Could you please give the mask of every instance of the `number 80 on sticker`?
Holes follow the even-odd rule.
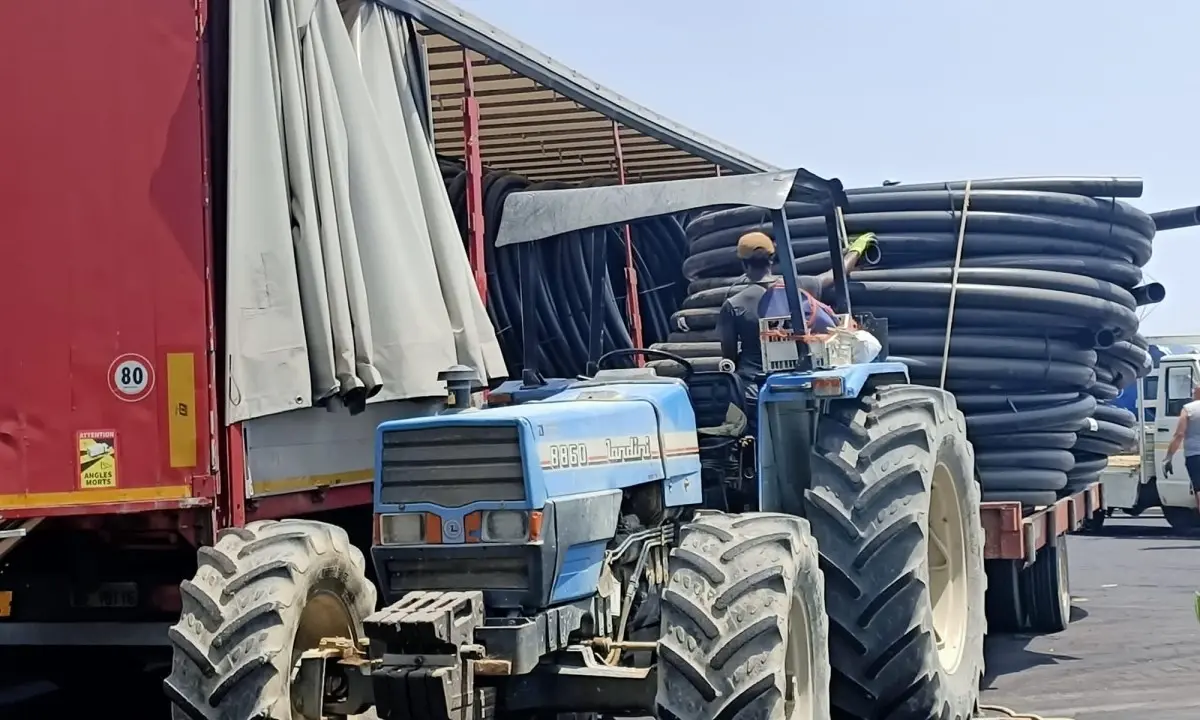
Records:
[[[110,365],[108,376],[109,386],[114,395],[120,400],[127,402],[136,402],[148,396],[154,387],[154,370],[148,359],[136,353],[126,353],[115,358]]]

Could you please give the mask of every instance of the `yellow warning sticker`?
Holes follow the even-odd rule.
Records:
[[[112,431],[91,431],[78,433],[80,489],[117,488],[117,448],[116,433]]]

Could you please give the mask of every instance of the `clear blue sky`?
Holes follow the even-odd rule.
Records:
[[[459,5],[602,84],[674,120],[778,166],[801,166],[855,185],[874,185],[887,178],[911,182],[1028,175],[1130,175],[1145,178],[1145,194],[1134,203],[1148,211],[1200,204],[1200,148],[1195,140],[1200,122],[1200,3],[1196,0],[1016,0],[985,2],[938,0],[744,0],[718,3],[713,0],[455,0]],[[1200,229],[1162,232],[1145,273],[1167,287],[1168,299],[1147,314],[1144,334],[1200,334]]]

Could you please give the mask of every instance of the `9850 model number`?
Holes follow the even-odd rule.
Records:
[[[560,443],[549,445],[549,457],[550,465],[553,469],[576,467],[587,465],[587,448],[585,443]]]

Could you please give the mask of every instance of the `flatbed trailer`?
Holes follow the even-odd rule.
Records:
[[[1105,513],[1102,482],[1096,481],[1060,499],[1052,505],[1028,508],[1017,502],[985,502],[981,504],[981,519],[985,535],[984,559],[988,576],[987,611],[990,631],[1015,632],[1025,630],[1041,632],[1060,632],[1070,623],[1070,593],[1067,536],[1085,528],[1087,524]]]

